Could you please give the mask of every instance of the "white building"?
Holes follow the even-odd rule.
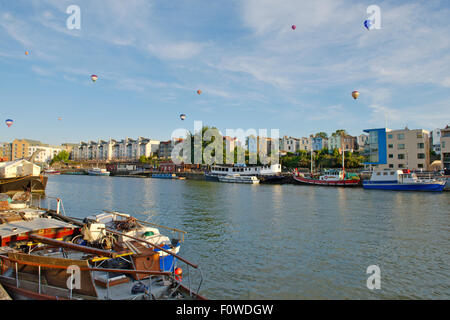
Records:
[[[40,145],[42,146],[29,146],[28,149],[28,154],[31,155],[38,150],[40,150],[40,152],[35,156],[34,160],[35,162],[46,163],[50,162],[57,154],[64,150],[64,149],[60,147],[46,146]]]
[[[135,140],[128,137],[120,141],[112,139],[108,141],[102,140],[97,141],[82,142],[77,146],[73,148],[73,154],[74,160],[136,160],[143,156],[149,157],[156,154],[159,149],[160,141],[150,139],[141,137]]]
[[[16,160],[7,162],[0,162],[0,178],[12,178],[25,176],[29,175],[34,176],[40,176],[41,168],[37,165],[21,158],[20,160]]]

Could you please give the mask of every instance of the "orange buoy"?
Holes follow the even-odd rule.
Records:
[[[180,268],[176,268],[174,271],[175,275],[175,279],[179,281],[183,280],[182,279],[182,269]]]

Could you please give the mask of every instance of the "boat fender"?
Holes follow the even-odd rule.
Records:
[[[141,282],[140,282],[136,284],[132,287],[131,293],[133,294],[144,293],[148,290],[147,286],[146,286]]]

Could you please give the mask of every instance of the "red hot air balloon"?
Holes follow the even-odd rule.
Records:
[[[291,29],[292,27],[292,30],[296,30],[296,25],[292,25]]]
[[[91,79],[93,82],[97,82],[95,81],[99,78],[98,77],[97,75],[91,75]]]
[[[198,95],[201,95],[202,91],[200,90],[197,91]]]

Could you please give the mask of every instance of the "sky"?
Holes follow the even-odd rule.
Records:
[[[278,129],[281,136],[300,137],[323,131],[329,134],[340,128],[353,135],[362,134],[364,129],[386,127],[434,130],[450,124],[450,4],[447,0],[412,1],[288,0],[154,0],[82,0],[0,0],[0,141],[10,142],[16,138],[28,138],[56,145],[67,142],[145,137],[158,140],[168,140],[175,129],[182,128],[194,131],[194,121],[219,128],[223,134],[228,129],[267,129]],[[372,15],[366,11],[371,4],[380,7],[380,28],[368,30],[362,24]],[[72,13],[65,12],[71,4],[80,7],[80,29],[69,29],[66,24]],[[350,94],[355,90],[361,93],[356,101]],[[8,128],[5,119],[14,119],[14,124]],[[99,77],[95,83],[89,78],[93,73]],[[181,113],[187,116],[184,122],[179,117]]]

